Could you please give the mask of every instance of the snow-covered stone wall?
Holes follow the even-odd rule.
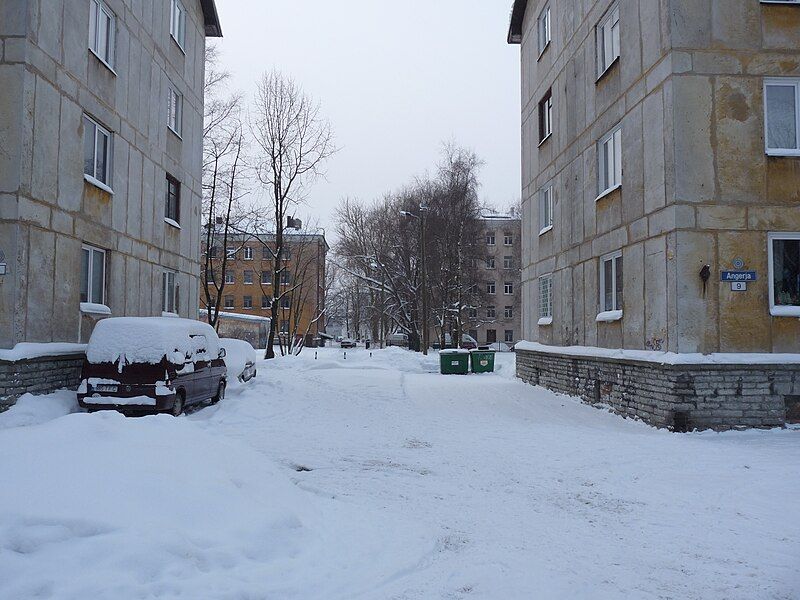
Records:
[[[678,429],[728,429],[740,427],[772,427],[785,425],[787,411],[800,400],[800,364],[660,364],[656,362],[593,356],[581,356],[529,350],[517,350],[517,376],[528,383],[578,397],[591,404],[606,405],[623,416],[640,418],[651,425]]]
[[[16,361],[8,361],[0,360],[0,413],[14,404],[18,397],[26,393],[45,393],[60,389],[76,389],[80,381],[81,369],[85,356],[82,352],[57,356],[46,356]]]

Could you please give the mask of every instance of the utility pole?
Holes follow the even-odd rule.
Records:
[[[422,311],[423,355],[427,356],[429,347],[429,336],[428,301],[427,278],[426,250],[425,235],[426,235],[425,216],[428,209],[424,204],[420,204],[421,246],[422,293]]]

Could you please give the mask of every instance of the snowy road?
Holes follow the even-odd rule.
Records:
[[[260,365],[256,383],[232,391],[223,403],[181,418],[74,414],[71,394],[61,392],[45,400],[28,398],[0,418],[0,542],[0,598],[48,598],[435,599],[624,598],[647,599],[792,599],[800,597],[800,429],[675,435],[621,418],[513,380],[513,355],[500,355],[498,374],[463,377],[436,375],[436,361],[395,349],[375,352],[327,350]]]

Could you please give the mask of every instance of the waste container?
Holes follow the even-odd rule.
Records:
[[[495,358],[496,351],[492,350],[477,349],[470,351],[471,369],[473,373],[489,373],[494,372]]]
[[[458,349],[449,349],[440,351],[440,366],[442,374],[468,374],[469,370],[470,356],[469,351]]]

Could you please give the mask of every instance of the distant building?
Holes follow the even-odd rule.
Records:
[[[217,288],[212,285],[209,289],[215,294],[218,287],[222,287],[220,309],[225,312],[270,318],[271,314],[271,303],[276,294],[283,294],[283,299],[279,308],[279,318],[276,324],[278,333],[285,337],[292,332],[307,338],[304,343],[310,346],[320,333],[325,331],[326,319],[324,312],[326,302],[325,271],[327,254],[329,247],[323,234],[284,233],[284,275],[280,282],[273,281],[274,236],[229,236],[226,249],[220,245],[212,247],[212,271],[205,278],[216,278]],[[204,286],[200,293],[199,308],[203,310],[208,309]],[[228,255],[224,279],[221,274],[221,261],[224,252]],[[201,252],[206,255],[205,241]]]
[[[21,342],[86,342],[96,321],[107,316],[175,314],[196,317],[198,284],[205,40],[222,35],[214,0],[146,2],[127,0],[54,0],[44,3],[27,0],[4,0],[0,6],[0,256],[0,348],[10,348]],[[5,386],[0,374],[0,396],[30,389],[24,381]]]
[[[685,355],[717,353],[716,363],[740,362],[735,353],[799,353],[800,349],[800,29],[800,2],[747,0],[719,3],[685,0],[592,0],[580,3],[551,0],[515,0],[508,40],[521,46],[522,74],[523,330],[524,338],[548,346],[518,354],[521,377],[601,403],[661,426],[722,428],[740,425],[781,425],[800,400],[800,366],[782,364],[789,358],[751,357],[747,365],[715,368]],[[694,365],[664,366],[661,350],[679,354]],[[601,350],[655,351],[652,355],[636,353],[641,362]]]

